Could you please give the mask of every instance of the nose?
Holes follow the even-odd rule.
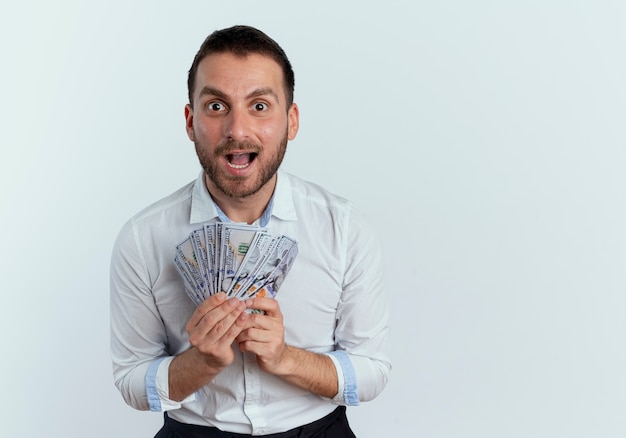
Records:
[[[227,138],[238,141],[247,139],[249,135],[249,123],[247,111],[243,109],[232,108],[225,120],[224,130],[224,134]]]

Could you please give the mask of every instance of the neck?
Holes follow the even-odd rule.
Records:
[[[253,194],[245,197],[232,197],[225,194],[216,186],[210,180],[206,174],[204,177],[205,184],[213,200],[232,222],[243,222],[250,224],[259,219],[265,210],[273,194],[276,185],[277,177],[275,174],[260,190]]]

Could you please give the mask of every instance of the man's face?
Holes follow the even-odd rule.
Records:
[[[269,182],[273,183],[275,174],[284,156],[288,140],[294,139],[298,129],[298,107],[294,104],[287,108],[281,67],[272,59],[258,54],[239,57],[229,53],[220,53],[207,56],[200,62],[196,77],[196,87],[193,91],[193,108],[189,105],[185,106],[186,127],[189,138],[194,142],[199,160],[207,175],[207,186],[211,192],[217,190],[232,198],[242,198],[256,193]]]

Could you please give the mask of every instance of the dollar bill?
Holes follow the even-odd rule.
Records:
[[[264,231],[257,227],[229,224],[224,224],[222,228],[221,249],[221,260],[220,264],[222,269],[221,287],[223,291],[230,291],[236,275],[242,262],[246,255],[257,233],[263,233]]]
[[[242,294],[251,282],[257,265],[260,264],[269,248],[273,243],[275,239],[273,236],[265,233],[257,233],[242,262],[236,274],[233,282],[229,291],[228,290],[229,295],[241,297]]]
[[[207,252],[206,240],[204,228],[195,230],[190,234],[190,238],[198,267],[200,276],[201,276],[204,283],[204,290],[206,297],[212,293],[210,286],[211,280],[209,274],[210,269],[209,266],[209,262]]]
[[[249,277],[248,284],[240,292],[239,296],[247,298],[260,295],[274,297],[286,274],[289,270],[297,254],[297,245],[294,240],[286,236],[281,236],[274,239],[271,246],[267,250],[255,268],[253,273]]]
[[[174,263],[176,269],[182,277],[185,291],[197,306],[210,296],[223,290],[230,297],[236,297],[242,300],[257,296],[275,297],[294,261],[298,252],[297,242],[286,236],[273,236],[268,234],[266,229],[244,224],[222,223],[205,224],[200,228],[192,231],[189,236],[176,247]]]
[[[207,256],[208,268],[209,285],[210,295],[214,294],[218,292],[216,283],[215,275],[216,269],[217,264],[215,259],[216,255],[215,251],[216,239],[216,224],[205,224],[204,226],[206,247],[207,247]]]
[[[196,281],[192,272],[190,271],[189,264],[183,261],[183,256],[179,253],[177,253],[174,259],[174,263],[177,270],[183,279],[184,287],[188,296],[198,305],[205,299],[204,294],[204,290]]]
[[[177,246],[177,253],[180,257],[180,259],[199,287],[206,292],[206,285],[203,279],[198,262],[191,239],[189,237]]]
[[[259,296],[268,296],[273,299],[282,285],[293,264],[298,253],[298,246],[294,241],[294,245],[288,248],[284,256],[274,270],[267,276],[267,280],[262,285],[258,285],[259,290],[256,295]]]

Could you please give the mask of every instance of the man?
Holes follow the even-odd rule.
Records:
[[[111,333],[115,383],[128,404],[139,409],[165,412],[165,424],[156,437],[272,436],[352,437],[344,407],[375,398],[386,385],[390,367],[386,346],[388,305],[382,286],[380,248],[362,217],[349,202],[279,170],[289,140],[295,139],[299,125],[299,107],[293,102],[294,76],[290,63],[278,44],[256,28],[237,26],[212,33],[203,43],[188,74],[189,103],[185,108],[186,131],[195,148],[202,168],[198,179],[134,216],[122,229],[113,250],[111,269]],[[255,297],[244,302],[216,293],[196,307],[186,294],[173,262],[176,246],[200,225],[219,221],[257,224],[275,235],[286,235],[298,241],[299,253],[276,299]]]

